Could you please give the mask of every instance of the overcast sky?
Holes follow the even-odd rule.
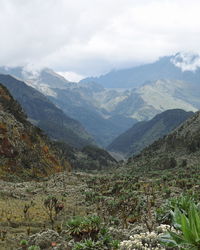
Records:
[[[76,77],[76,74],[84,76],[101,74],[116,68],[123,68],[155,60],[160,56],[172,54],[181,51],[192,51],[200,53],[200,0],[0,0],[0,65],[34,65],[34,67],[49,67],[60,72],[72,72],[70,77]]]

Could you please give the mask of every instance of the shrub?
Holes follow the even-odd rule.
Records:
[[[91,216],[83,217],[77,216],[69,220],[66,224],[69,234],[75,239],[73,240],[79,241],[85,238],[88,238],[95,239],[100,229],[100,225],[101,221],[100,217],[93,215]]]

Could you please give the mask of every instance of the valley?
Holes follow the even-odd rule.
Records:
[[[125,1],[121,0],[47,0],[0,0],[0,195],[0,250],[200,250],[200,24],[200,1],[160,0]]]
[[[98,78],[87,78],[79,82],[71,82],[66,79],[52,70],[47,68],[36,71],[32,71],[22,67],[0,67],[0,73],[5,74],[11,74],[43,94],[42,100],[47,99],[58,108],[64,112],[66,116],[78,121],[85,128],[84,139],[87,140],[80,143],[84,144],[91,143],[93,138],[93,143],[105,148],[109,146],[118,136],[130,128],[139,121],[148,121],[158,114],[170,109],[181,109],[196,112],[200,107],[200,89],[198,84],[199,74],[199,70],[197,67],[196,71],[182,70],[180,64],[175,63],[179,60],[180,62],[184,56],[184,54],[179,53],[175,55],[161,58],[152,64],[147,64],[132,68],[128,70],[120,70]],[[126,83],[129,81],[125,78],[128,77],[131,84],[128,86],[122,84],[118,87],[117,80],[123,78]],[[46,128],[47,124],[41,123],[42,129],[46,129],[52,137],[52,128]],[[110,83],[116,83],[114,87],[107,84],[107,76]],[[83,128],[79,128],[80,132],[78,137],[83,136]],[[194,62],[198,59],[194,56]],[[113,75],[112,79],[110,79],[109,75]],[[194,63],[190,61],[191,66]],[[132,72],[129,76],[129,71]],[[116,73],[117,79],[114,76]],[[141,74],[145,75],[142,78]],[[61,135],[56,136],[61,138]]]
[[[181,249],[198,249],[199,218],[200,182],[200,136],[199,89],[198,84],[186,82],[182,79],[158,79],[144,83],[132,89],[106,89],[98,83],[82,81],[78,83],[69,82],[51,70],[45,69],[34,75],[24,71],[20,68],[6,68],[6,73],[12,73],[12,76],[6,74],[1,67],[0,82],[0,162],[1,166],[0,173],[0,250],[37,250],[41,249],[52,250],[102,250]],[[188,230],[185,226],[186,221]]]

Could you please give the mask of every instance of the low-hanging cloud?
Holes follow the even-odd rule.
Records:
[[[114,68],[122,68],[141,63],[152,61],[163,55],[175,53],[178,51],[194,51],[200,54],[200,17],[199,12],[200,6],[200,2],[196,0],[139,0],[56,0],[50,0],[46,1],[36,0],[0,0],[0,65],[8,65],[10,66],[32,64],[36,67],[51,67],[58,71],[64,71],[75,72],[81,75],[94,75],[106,72]]]

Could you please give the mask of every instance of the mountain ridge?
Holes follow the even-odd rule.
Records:
[[[73,146],[78,147],[84,146],[88,144],[93,143],[92,139],[79,122],[71,118],[66,115],[52,103],[41,93],[35,89],[27,85],[23,82],[16,79],[8,75],[0,75],[0,82],[9,89],[14,98],[18,100],[24,110],[32,123],[38,126],[42,129],[50,136],[55,139],[59,139],[65,141]]]
[[[148,79],[148,73],[145,77],[143,70],[144,81],[139,82],[138,86],[131,89],[107,89],[98,83],[92,82],[86,82],[82,81],[78,83],[71,83],[48,68],[35,73],[28,72],[27,70],[23,74],[23,68],[11,69],[8,68],[4,71],[21,75],[26,82],[41,92],[53,103],[58,107],[63,110],[66,115],[74,119],[79,121],[94,138],[98,145],[106,147],[118,136],[132,126],[138,121],[142,121],[151,119],[156,115],[168,109],[182,109],[195,112],[200,108],[200,86],[196,83],[198,79],[198,65],[195,70],[193,64],[197,65],[197,61],[199,57],[192,57],[188,59],[182,58],[180,54],[176,54],[178,55],[165,57],[151,64],[144,65],[153,76],[153,79]],[[188,79],[187,75],[191,76],[192,82],[174,79],[173,78],[177,77],[177,72],[184,80]],[[172,80],[165,79],[166,71]],[[183,64],[185,68],[192,67],[190,71],[183,70]],[[165,66],[169,65],[172,71]],[[158,76],[163,78],[157,78]]]
[[[117,153],[124,154],[127,156],[134,155],[138,154],[140,151],[158,139],[169,133],[183,122],[194,114],[193,112],[186,112],[180,109],[174,109],[172,110],[168,110],[161,113],[157,115],[152,119],[148,121],[144,121],[136,123],[135,125],[115,139],[107,148],[109,151]]]
[[[97,77],[89,77],[81,80],[80,82],[85,83],[92,81],[98,83],[107,88],[132,88],[140,86],[147,81],[155,81],[159,79],[179,80],[196,83],[197,84],[200,77],[200,65],[194,69],[197,71],[191,70],[190,71],[190,67],[181,68],[180,62],[184,63],[183,55],[188,53],[179,52],[174,55],[161,57],[157,61],[150,63],[137,66],[126,69],[115,70],[108,73],[104,75]],[[192,55],[189,56],[192,58]],[[193,56],[197,56],[196,54]],[[176,63],[179,62],[179,64]],[[199,55],[198,58],[199,60]]]

